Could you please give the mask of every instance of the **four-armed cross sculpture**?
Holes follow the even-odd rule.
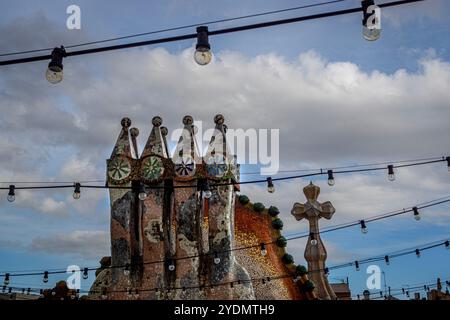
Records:
[[[310,229],[310,233],[304,255],[305,258],[308,263],[309,276],[314,281],[319,298],[328,300],[331,299],[336,299],[336,295],[330,286],[325,273],[325,261],[327,257],[327,253],[325,247],[321,241],[318,222],[320,218],[331,219],[335,211],[335,207],[328,201],[320,204],[317,200],[321,189],[311,183],[303,189],[303,191],[307,199],[306,204],[295,203],[291,212],[297,220],[307,219],[309,221]]]

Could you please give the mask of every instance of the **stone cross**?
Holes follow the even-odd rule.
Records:
[[[309,275],[314,283],[319,298],[328,300],[337,298],[329,283],[325,271],[325,261],[327,257],[327,252],[323,243],[320,237],[319,225],[318,222],[320,218],[331,219],[335,211],[335,209],[329,201],[322,203],[317,201],[320,191],[319,187],[310,182],[310,184],[303,189],[307,202],[303,204],[299,203],[295,203],[291,212],[294,217],[298,220],[307,219],[309,222],[309,229],[310,233],[305,251],[304,256],[308,264]]]

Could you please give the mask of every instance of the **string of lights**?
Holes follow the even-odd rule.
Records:
[[[252,14],[229,18],[207,21],[198,23],[175,27],[161,29],[147,32],[139,33],[123,36],[88,42],[73,45],[63,46],[66,48],[73,48],[96,44],[128,39],[161,33],[186,29],[204,25],[209,25],[240,20],[276,14],[293,11],[296,11],[309,8],[316,7],[343,2],[349,0],[336,0],[332,1],[329,1],[293,7],[269,11]],[[5,56],[19,55],[24,54],[41,52],[54,50],[52,48],[45,48],[41,49],[38,49],[7,53],[0,54],[0,57]]]
[[[408,284],[403,284],[401,288],[392,288],[389,286],[383,290],[366,290],[369,296],[380,295],[371,299],[376,299],[385,298],[389,296],[394,296],[405,295],[409,296],[409,293],[414,292],[424,291],[428,291],[434,287],[443,286],[442,282],[445,281],[445,286],[448,288],[450,285],[450,280],[442,280],[438,277],[433,281],[423,282],[418,285],[414,284],[406,285]],[[358,294],[352,297],[354,299],[360,299],[361,296],[365,296],[363,292],[362,294]]]
[[[152,288],[119,290],[101,291],[102,292],[91,290],[83,292],[89,293],[102,293],[102,295],[108,293],[124,293],[131,292],[137,294],[140,292],[145,292],[154,291],[156,292],[164,290],[168,291],[177,290],[186,290],[210,288],[228,285],[232,286],[236,284],[240,284],[258,281],[264,284],[271,281],[288,278],[296,279],[298,275],[295,273],[290,274],[286,274],[275,276],[268,276],[255,278],[251,278],[246,280],[236,280],[212,284],[205,283],[197,286],[171,287],[166,288],[152,287]],[[329,271],[344,268],[351,266],[356,265],[357,271],[359,271],[359,266],[363,264],[376,262],[387,256],[391,256],[391,254],[386,254],[363,259],[362,260],[349,262],[336,265],[328,268],[307,271],[306,273],[323,272],[328,276]],[[426,244],[420,246],[415,250],[426,251],[443,245],[449,250],[449,241],[448,240],[442,240],[438,243]],[[11,278],[13,275],[5,274],[4,276],[3,291],[7,290]],[[396,258],[401,256],[405,256],[414,253],[409,250],[404,252],[401,254],[396,254]],[[48,282],[48,273],[44,273],[44,283]],[[87,275],[87,267],[83,271],[83,279],[88,279],[84,276]],[[27,288],[27,292],[31,292],[31,288]],[[25,290],[25,287],[20,289]],[[20,275],[14,275],[16,277]]]
[[[57,83],[61,81],[63,76],[63,58],[122,49],[165,43],[175,42],[197,38],[196,52],[194,57],[197,63],[201,65],[207,65],[211,60],[210,46],[208,42],[208,36],[212,36],[283,25],[288,24],[337,16],[363,12],[363,24],[364,38],[370,41],[377,40],[380,36],[381,29],[375,28],[368,25],[368,21],[373,11],[369,13],[370,7],[375,4],[373,0],[363,0],[361,7],[332,11],[310,15],[251,24],[209,31],[207,26],[199,26],[196,33],[175,36],[150,40],[94,48],[75,51],[67,52],[63,46],[53,49],[52,54],[0,61],[0,65],[9,65],[33,62],[47,60],[51,60],[46,75],[47,80],[52,83]],[[377,8],[384,8],[425,1],[426,0],[400,0],[379,4]]]
[[[436,206],[445,203],[450,202],[450,196],[444,197],[418,204],[412,207],[402,209],[389,212],[360,220],[353,221],[331,226],[325,227],[320,231],[321,234],[335,231],[359,225],[361,225],[361,232],[365,234],[368,232],[366,223],[385,219],[412,212],[414,213],[414,219],[418,222],[421,218],[421,214],[420,216],[419,210],[433,206]],[[291,240],[300,238],[308,236],[310,234],[303,232],[299,233],[296,233],[286,236],[286,240]],[[364,221],[363,225],[365,226],[365,229],[362,228],[362,221]]]
[[[363,219],[368,222],[370,222],[395,216],[399,214],[391,215],[394,213],[404,214],[408,212],[412,212],[414,207],[420,209],[431,206],[436,206],[443,203],[450,202],[450,196],[443,197],[418,204],[408,210],[404,209],[389,212],[384,214]],[[326,233],[352,227],[360,224],[359,220],[357,221],[349,222],[337,225],[326,227],[319,233]],[[233,251],[244,250],[259,247],[263,250],[268,245],[273,245],[277,243],[277,240],[272,242],[267,242],[248,246],[233,248],[225,251],[215,252],[218,254]],[[30,270],[0,271],[0,277],[2,272],[4,275],[8,272],[24,273],[27,275],[35,275],[42,274],[41,270],[33,269],[35,270]],[[297,233],[285,236],[286,241],[289,241],[304,238],[310,236],[311,234],[303,232],[301,233]],[[51,274],[55,271],[57,273],[64,273],[61,267],[46,270]],[[155,261],[145,262],[145,264],[161,263],[166,262],[162,260],[160,261]],[[201,255],[193,255],[182,258],[185,259],[197,258]],[[99,267],[89,267],[88,271],[96,270]],[[124,268],[124,265],[119,267]],[[176,257],[173,261],[177,260]]]
[[[424,158],[403,160],[399,160],[380,162],[375,163],[359,164],[355,164],[344,166],[319,168],[303,169],[279,170],[278,173],[311,172],[326,171],[330,169],[333,170],[358,168],[378,166],[392,164],[401,164],[417,162],[429,161],[440,160],[444,157],[430,157],[428,158]],[[40,184],[44,185],[53,184],[69,184],[74,182],[69,180],[61,181],[8,181],[0,181],[0,184]],[[86,180],[81,180],[77,182],[84,183],[106,183],[105,179],[100,179]],[[261,172],[240,172],[240,176],[247,175],[261,175]]]
[[[196,185],[182,185],[172,186],[172,188],[195,188],[211,195],[210,187],[218,187],[222,186],[267,183],[268,188],[268,192],[272,193],[275,191],[274,182],[279,181],[291,180],[309,177],[327,175],[328,179],[328,184],[332,187],[335,183],[334,175],[339,174],[360,173],[386,170],[386,167],[376,166],[378,167],[337,170],[328,169],[326,170],[320,169],[319,171],[306,174],[282,177],[269,177],[265,179],[243,181],[239,182],[223,182],[210,184],[207,181]],[[127,186],[123,185],[119,186],[107,185],[99,185],[81,184],[79,181],[72,184],[42,185],[18,186],[12,184],[7,187],[0,187],[0,190],[8,190],[8,201],[12,202],[15,201],[15,190],[22,190],[55,189],[63,189],[74,188],[73,197],[77,199],[81,198],[81,188],[106,189],[116,189],[133,190],[133,186]],[[389,180],[394,182],[395,178],[394,169],[401,168],[419,166],[443,162],[447,162],[448,169],[450,172],[450,157],[448,156],[432,160],[399,164],[395,165],[391,164],[387,166]],[[145,199],[145,189],[165,189],[164,185],[141,185],[141,189],[138,193],[142,193],[142,198]]]
[[[371,300],[387,299],[390,297],[405,296],[409,298],[411,293],[419,292],[424,291],[429,292],[431,288],[438,287],[438,283],[437,282],[441,280],[438,277],[438,281],[426,283],[420,286],[413,287],[408,285],[404,285],[404,287],[399,289],[392,289],[389,287],[386,292],[382,290],[376,291],[366,291],[369,293],[368,296]],[[361,296],[365,297],[364,296],[364,292],[363,294],[358,294],[351,298],[360,300]],[[448,289],[445,291],[448,292]]]
[[[320,233],[326,233],[351,227],[360,224],[362,233],[367,233],[367,229],[365,221],[370,222],[393,217],[400,214],[404,214],[408,212],[414,212],[414,215],[420,209],[426,208],[449,202],[450,202],[450,195],[449,197],[436,199],[439,201],[429,201],[424,205],[417,205],[408,210],[404,209],[395,214],[389,213],[385,215],[380,215],[355,222],[352,222],[335,226],[330,226]],[[220,263],[220,259],[219,255],[227,252],[243,250],[260,247],[261,253],[266,252],[266,245],[277,245],[278,239],[271,242],[264,242],[257,244],[229,249],[220,252],[216,251],[212,253],[210,252],[182,257],[173,258],[168,260],[164,259],[165,260],[148,261],[143,263],[145,265],[151,264],[168,263],[170,269],[175,267],[175,262],[178,260],[183,260],[197,258],[204,256],[209,256],[214,255],[214,261],[216,264]],[[311,237],[311,245],[315,239],[315,235],[310,233],[308,234],[302,234],[285,238],[285,242],[306,237]],[[41,275],[44,273],[42,272],[15,273],[14,276],[28,276]],[[47,273],[47,279],[49,274],[59,274],[66,273],[66,270],[58,270],[57,269],[50,271],[43,271]],[[83,268],[83,274],[87,279],[89,271],[97,270],[98,267]],[[131,267],[128,265],[112,266],[108,268],[120,268],[127,270]],[[412,250],[419,258],[420,255],[420,251]],[[402,255],[402,252],[392,254],[394,258],[398,255]],[[444,243],[447,249],[448,247],[448,241]],[[381,257],[386,260],[387,265],[389,262],[385,257]],[[4,273],[3,276],[7,274],[11,275],[10,271],[9,273]]]

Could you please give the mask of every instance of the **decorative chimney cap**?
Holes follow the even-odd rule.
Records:
[[[215,125],[216,124],[221,125],[224,123],[224,119],[225,120],[223,115],[221,114],[217,114],[214,118]]]
[[[153,116],[152,122],[153,126],[158,127],[160,127],[162,124],[162,118],[159,116],[155,116],[154,118]]]
[[[320,193],[320,187],[317,186],[312,183],[312,181],[309,182],[311,183],[307,186],[303,188],[304,195],[305,195],[307,199],[312,201],[316,201]]]
[[[168,132],[168,131],[167,127],[162,126],[160,129],[161,131],[161,133],[163,136],[167,136]]]
[[[127,117],[126,117],[121,120],[121,124],[124,129],[128,129],[131,125],[131,120]]]
[[[183,124],[186,125],[192,125],[193,123],[193,117],[189,115],[187,115],[183,117]]]
[[[135,127],[134,127],[130,129],[130,134],[132,138],[136,138],[139,134],[139,129]]]

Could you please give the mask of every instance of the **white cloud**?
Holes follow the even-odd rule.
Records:
[[[44,237],[38,237],[32,240],[29,249],[33,251],[45,252],[51,254],[66,254],[77,258],[94,259],[98,259],[103,256],[109,255],[109,233],[102,231],[94,231],[79,230],[69,233],[51,234]]]

